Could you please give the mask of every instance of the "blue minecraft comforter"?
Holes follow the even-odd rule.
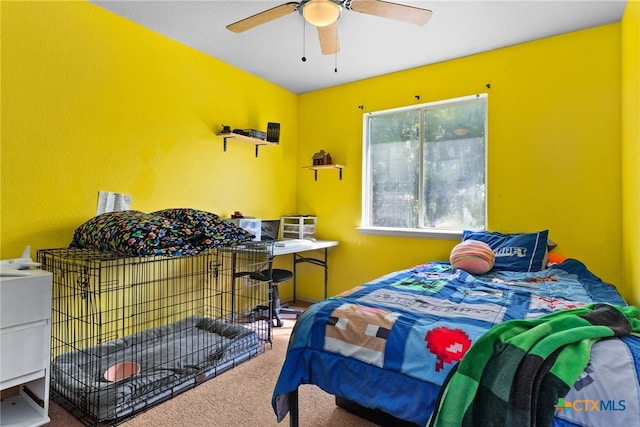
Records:
[[[569,259],[563,263],[537,272],[494,271],[477,277],[453,268],[448,263],[434,262],[390,274],[312,306],[298,319],[288,349],[287,356],[274,391],[272,404],[279,422],[290,410],[288,396],[303,384],[314,384],[331,394],[353,401],[368,408],[381,410],[398,418],[425,426],[438,400],[439,390],[450,372],[476,340],[493,326],[514,319],[533,319],[555,311],[580,307],[597,301],[622,306],[626,304],[614,287],[596,278],[580,261]],[[640,425],[640,389],[639,385],[640,339],[630,336],[599,341],[591,348],[591,359],[582,376],[557,407],[554,426]]]

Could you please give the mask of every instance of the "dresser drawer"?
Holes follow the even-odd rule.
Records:
[[[51,318],[51,302],[52,296],[51,273],[40,270],[31,270],[31,276],[21,277],[2,277],[0,281],[0,329]]]
[[[48,368],[49,364],[50,344],[50,337],[51,329],[49,320],[42,320],[27,326],[21,326],[3,329],[0,333],[0,359],[2,362],[0,368],[0,382],[2,382]]]

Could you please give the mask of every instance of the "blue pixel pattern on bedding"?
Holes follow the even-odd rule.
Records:
[[[282,370],[274,391],[272,405],[279,421],[289,412],[287,395],[302,384],[315,384],[329,393],[362,403],[373,409],[379,409],[402,419],[425,425],[432,410],[440,387],[453,366],[459,361],[474,341],[491,327],[506,320],[533,318],[561,309],[579,307],[595,301],[626,305],[615,289],[597,278],[579,261],[570,259],[564,263],[545,270],[527,273],[496,271],[480,276],[473,276],[446,263],[430,263],[393,273],[312,306],[297,321]]]

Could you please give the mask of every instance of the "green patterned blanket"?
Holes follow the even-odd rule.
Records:
[[[450,374],[442,388],[438,403],[428,423],[428,427],[493,426],[551,426],[558,400],[564,397],[579,378],[589,361],[591,345],[598,340],[629,335],[640,330],[640,310],[634,306],[623,307],[606,304],[591,304],[580,308],[560,311],[533,320],[513,320],[495,326],[477,340],[458,365]]]

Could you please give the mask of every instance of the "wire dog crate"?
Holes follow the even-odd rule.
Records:
[[[272,312],[270,273],[273,247],[270,243],[255,242],[236,247],[215,249],[195,256],[175,257],[125,257],[93,250],[64,248],[39,250],[36,256],[43,268],[53,273],[51,364],[51,390],[53,398],[86,425],[111,424],[173,397],[263,352],[267,343],[271,343]]]

